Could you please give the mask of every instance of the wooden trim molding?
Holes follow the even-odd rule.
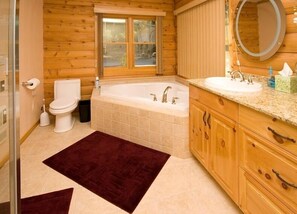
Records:
[[[174,11],[174,15],[177,15],[182,13],[186,11],[205,2],[209,0],[194,0],[190,2],[179,8],[175,10]]]
[[[20,144],[22,144],[29,136],[38,125],[39,125],[40,121],[39,120],[23,135],[25,136],[22,136],[20,140]]]
[[[116,7],[108,6],[96,5],[96,3],[94,7],[94,11],[95,13],[112,14],[131,15],[151,16],[166,16],[166,12],[165,12],[161,10],[152,9],[140,8]]]
[[[102,22],[103,16],[102,14],[98,14],[97,17],[97,26],[95,32],[95,37],[96,49],[95,47],[96,52],[97,68],[97,76],[98,76],[102,77],[103,75],[103,39],[103,24]]]
[[[162,57],[163,59],[162,52],[163,43],[162,38],[163,33],[162,30],[163,28],[162,23],[163,17],[157,17],[156,20],[157,26],[156,42],[157,40],[156,48],[157,52],[155,53],[157,54],[156,58],[157,64],[157,68],[156,75],[163,75],[163,68]]]

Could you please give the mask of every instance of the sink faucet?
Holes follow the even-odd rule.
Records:
[[[169,89],[173,89],[172,88],[171,86],[167,86],[163,93],[162,99],[162,103],[167,103],[167,94]]]
[[[238,74],[241,79],[240,82],[241,82],[245,81],[245,77],[243,73],[241,71],[237,70],[233,71],[231,71],[229,72],[231,76],[231,79],[234,80],[235,80],[235,75]]]

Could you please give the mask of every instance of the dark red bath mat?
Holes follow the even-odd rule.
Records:
[[[171,155],[144,147],[110,135],[96,131],[74,144],[44,161],[45,164],[73,180],[101,197],[128,212],[132,213],[166,162]]]
[[[72,188],[57,191],[44,194],[21,199],[21,213],[24,214],[68,214],[71,200],[73,191],[73,188]],[[9,204],[8,202],[6,203],[0,204],[0,213],[6,214],[10,214],[9,208]]]

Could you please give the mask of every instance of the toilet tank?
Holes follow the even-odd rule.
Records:
[[[65,80],[56,80],[54,83],[54,99],[69,97],[73,97],[79,100],[81,99],[81,83],[80,79],[69,79]]]

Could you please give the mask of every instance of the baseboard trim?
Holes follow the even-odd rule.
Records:
[[[39,124],[39,119],[25,134],[20,140],[20,144],[22,144],[29,136],[33,131]],[[1,160],[0,161],[0,169],[4,166],[9,159],[9,155],[7,155],[9,154],[5,155],[3,159]]]
[[[39,120],[23,135],[25,136],[21,137],[20,142],[21,145],[29,136],[33,131],[39,124]]]

